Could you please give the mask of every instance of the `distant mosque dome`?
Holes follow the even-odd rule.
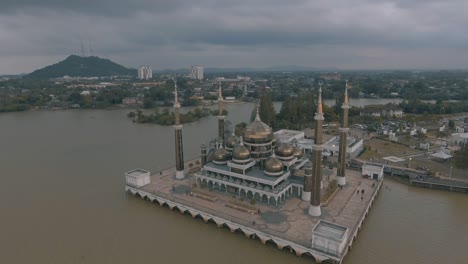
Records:
[[[228,151],[221,147],[214,152],[213,157],[213,162],[217,164],[223,164],[227,163],[228,157],[229,159],[229,155]]]
[[[296,147],[293,148],[293,152],[294,156],[298,159],[302,158],[303,154],[302,148],[301,150],[300,148],[296,146]]]
[[[234,135],[233,135],[229,137],[226,142],[226,148],[232,150],[236,144],[238,140],[238,137]]]
[[[275,151],[277,156],[281,158],[292,158],[294,155],[294,150],[292,146],[287,143],[281,143]]]
[[[269,175],[270,176],[278,176],[282,175],[283,169],[283,165],[281,161],[275,157],[274,156],[272,157],[266,161],[265,166],[265,171],[264,169],[265,174]]]

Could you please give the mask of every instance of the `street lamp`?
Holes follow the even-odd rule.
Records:
[[[410,156],[409,161],[409,168],[411,168],[411,164],[412,158]]]
[[[452,176],[452,173],[453,165],[450,165],[450,173],[449,178],[453,177]]]

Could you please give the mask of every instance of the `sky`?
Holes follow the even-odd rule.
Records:
[[[0,0],[0,74],[11,74],[26,73],[64,59],[71,54],[81,55],[82,42],[87,53],[112,60],[127,67],[137,67],[141,65],[151,65],[153,69],[187,68],[191,65],[198,64],[208,67],[249,67],[258,68],[282,65],[296,65],[323,68],[335,67],[342,70],[364,69],[468,69],[468,15],[468,1],[464,0],[238,0],[88,0],[76,1],[54,0]]]

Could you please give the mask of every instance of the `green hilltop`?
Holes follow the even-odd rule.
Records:
[[[100,77],[121,75],[130,75],[135,76],[137,72],[136,69],[129,69],[110,60],[101,58],[95,56],[83,57],[75,55],[71,55],[65,59],[55,64],[44,67],[24,76],[24,78],[35,79],[41,79],[56,78],[65,76],[76,77]]]

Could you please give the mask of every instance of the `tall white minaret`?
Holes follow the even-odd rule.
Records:
[[[317,106],[317,110],[314,119],[316,120],[315,127],[315,140],[312,152],[313,165],[312,178],[312,192],[310,201],[310,205],[308,213],[312,216],[321,216],[321,197],[320,193],[321,189],[322,173],[322,152],[324,147],[323,144],[323,122],[324,118],[322,104],[322,82],[318,82],[320,86],[319,91]]]
[[[175,133],[175,144],[176,166],[176,179],[183,179],[185,178],[184,167],[183,146],[182,133],[182,126],[180,123],[180,106],[181,108],[178,98],[177,87],[176,80],[174,80],[175,87],[174,90],[174,103],[175,123],[174,127]]]
[[[347,144],[347,137],[349,129],[348,126],[349,99],[348,96],[348,80],[346,79],[345,91],[343,105],[342,104],[343,113],[341,125],[339,129],[340,138],[339,151],[339,164],[337,172],[337,181],[338,185],[344,186],[346,183],[345,172],[346,174],[346,166]]]
[[[218,137],[222,143],[223,147],[225,143],[224,133],[225,127],[225,119],[223,105],[223,99],[221,86],[221,82],[219,80],[218,82],[218,86],[219,84],[218,91],[218,106],[219,110],[218,117]]]

